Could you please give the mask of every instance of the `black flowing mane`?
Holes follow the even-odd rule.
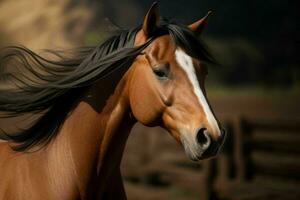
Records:
[[[175,44],[183,48],[192,56],[207,62],[214,62],[213,58],[208,52],[203,44],[189,29],[182,25],[165,21],[162,21],[152,37],[148,39],[145,43],[139,46],[134,46],[134,42],[135,36],[141,26],[127,31],[123,31],[95,47],[85,47],[77,50],[69,55],[68,52],[62,52],[48,51],[54,57],[59,59],[47,59],[22,46],[11,46],[0,50],[0,112],[4,113],[0,118],[5,118],[21,116],[28,113],[41,114],[42,116],[28,128],[15,133],[8,133],[0,128],[0,139],[4,139],[16,143],[12,148],[16,151],[27,151],[32,147],[41,144],[46,145],[56,135],[69,114],[76,106],[82,96],[83,92],[94,83],[104,77],[108,76],[121,67],[129,67],[137,56],[156,38],[163,35],[169,34],[173,40]],[[6,83],[9,87],[3,88]],[[10,61],[17,63],[13,65]]]

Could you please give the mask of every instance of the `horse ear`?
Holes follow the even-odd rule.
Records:
[[[213,11],[209,11],[206,16],[205,16],[199,20],[193,23],[188,26],[190,30],[192,30],[196,35],[200,35],[203,31],[207,23],[209,15],[210,16],[212,12]]]
[[[146,15],[143,22],[142,29],[144,33],[147,38],[151,37],[153,33],[154,33],[158,26],[159,20],[159,19],[158,3],[154,2],[151,6]]]

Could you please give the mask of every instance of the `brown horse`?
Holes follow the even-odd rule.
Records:
[[[44,114],[31,127],[18,133],[10,134],[3,131],[2,136],[7,142],[0,142],[0,200],[29,200],[114,199],[126,199],[120,172],[120,164],[126,141],[132,127],[137,121],[147,126],[162,126],[183,146],[188,157],[196,161],[216,155],[224,139],[224,134],[207,101],[204,88],[204,81],[207,71],[203,63],[212,59],[196,36],[201,33],[207,20],[207,16],[187,27],[159,20],[157,4],[154,3],[143,20],[143,25],[131,31],[123,32],[100,45],[93,50],[87,49],[81,51],[82,55],[66,61],[49,61],[22,47],[10,47],[8,52],[2,59],[17,56],[23,65],[32,76],[17,77],[10,74],[7,81],[15,81],[16,89],[0,90],[0,110],[11,116],[32,112]],[[28,65],[35,64],[39,70]],[[7,75],[2,71],[2,76]]]

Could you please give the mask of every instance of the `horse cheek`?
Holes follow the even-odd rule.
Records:
[[[142,77],[138,77],[134,82],[131,89],[130,96],[130,101],[131,107],[133,114],[138,121],[143,124],[147,126],[155,126],[161,115],[163,108],[163,106],[161,100],[157,91],[157,85],[154,80],[150,77],[144,77],[146,76]]]

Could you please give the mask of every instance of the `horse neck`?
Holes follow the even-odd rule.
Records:
[[[129,110],[129,105],[127,97],[126,78],[124,78],[120,81],[112,81],[112,79],[106,81],[104,80],[94,86],[88,91],[83,99],[67,120],[64,125],[59,136],[64,137],[63,141],[67,141],[68,145],[61,145],[70,149],[74,171],[77,181],[78,188],[80,193],[85,193],[89,185],[97,185],[103,187],[104,183],[109,180],[109,178],[119,167],[124,149],[130,130],[135,122],[130,119]],[[118,85],[114,87],[115,82]]]

